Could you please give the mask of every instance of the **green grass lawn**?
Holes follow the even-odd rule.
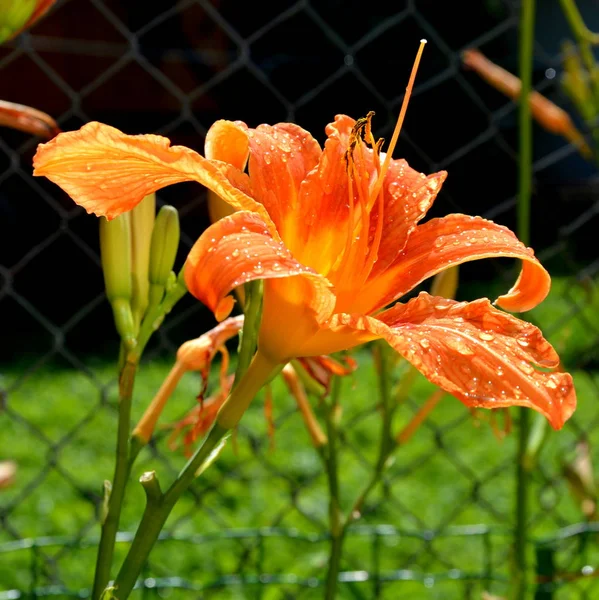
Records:
[[[360,572],[383,573],[391,580],[377,588],[370,580],[342,584],[339,598],[438,599],[480,598],[482,589],[506,595],[507,586],[497,579],[509,577],[509,529],[513,523],[515,434],[500,440],[494,435],[487,412],[477,412],[475,419],[460,402],[447,395],[408,444],[397,451],[384,483],[369,498],[358,526],[348,538],[342,568],[362,580]],[[280,380],[274,383],[275,438],[272,449],[263,412],[263,397],[258,397],[244,418],[236,438],[175,509],[165,529],[176,539],[161,541],[153,552],[146,575],[158,579],[178,576],[197,589],[158,590],[134,597],[265,599],[322,597],[312,585],[325,574],[328,547],[326,535],[327,509],[326,481],[301,419]],[[19,589],[26,592],[35,586],[64,585],[74,591],[90,586],[96,549],[87,543],[98,536],[95,508],[103,480],[111,478],[116,426],[114,365],[108,361],[82,357],[88,372],[49,362],[30,374],[17,365],[3,369],[1,387],[7,390],[6,411],[0,418],[0,459],[14,458],[19,468],[15,486],[0,493],[0,600],[3,590]],[[550,432],[539,466],[531,476],[531,534],[536,537],[551,535],[557,528],[584,520],[560,473],[564,462],[573,459],[575,444],[585,430],[597,465],[599,441],[598,373],[592,369],[599,317],[591,303],[594,292],[559,279],[549,300],[532,314],[573,370],[579,398],[577,415],[561,432]],[[343,505],[349,507],[368,477],[378,446],[377,383],[369,351],[358,352],[359,371],[343,383],[341,478]],[[155,469],[165,488],[185,462],[184,452],[168,449],[168,431],[161,431],[154,443],[143,451],[135,465],[120,529],[134,531],[145,500],[136,479],[146,470]],[[165,357],[143,365],[134,388],[134,416],[138,418],[171,366]],[[174,422],[193,406],[200,387],[199,376],[188,373],[173,396],[161,422]],[[397,410],[395,429],[403,427],[435,387],[419,378],[408,402]],[[573,545],[558,556],[560,568],[571,570],[598,563],[599,555],[593,538],[582,563]],[[14,539],[64,535],[68,539],[32,550],[13,546]],[[554,596],[560,599],[581,597],[581,583],[566,586]],[[483,524],[493,533],[464,536],[467,526]],[[125,543],[119,545],[118,561],[126,549]],[[472,582],[462,580],[468,574],[476,576]],[[425,574],[437,576],[412,582]],[[479,581],[485,573],[495,580]],[[582,363],[588,370],[573,368]]]

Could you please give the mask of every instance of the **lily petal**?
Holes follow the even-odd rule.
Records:
[[[223,161],[237,168],[241,171],[245,170],[249,154],[249,146],[247,134],[247,125],[241,121],[217,120],[210,128],[207,133],[204,148],[206,159]],[[212,191],[208,190],[208,210],[211,222],[213,223],[233,213],[234,209],[224,200]]]
[[[377,257],[370,276],[373,277],[382,272],[393,262],[405,247],[412,232],[431,207],[447,176],[447,171],[442,171],[426,176],[411,168],[404,159],[391,160],[382,189],[384,196],[384,205],[381,241]],[[374,235],[379,216],[378,204],[374,204],[372,214],[371,235]],[[384,162],[384,154],[380,160]]]
[[[251,197],[248,177],[233,166],[223,162],[208,160],[192,150],[181,146],[171,146],[167,138],[155,135],[127,135],[112,127],[96,122],[90,122],[77,131],[62,133],[48,143],[40,145],[34,158],[34,175],[47,177],[62,188],[79,204],[91,213],[111,219],[133,208],[147,195],[166,186],[185,181],[196,181],[204,185],[239,210],[251,210],[261,216],[272,232],[276,231],[264,207]]]
[[[534,255],[532,249],[525,247],[508,228],[478,217],[471,217],[459,214],[454,214],[441,218],[433,219],[415,228],[409,238],[407,245],[394,262],[387,270],[369,280],[364,293],[352,307],[351,312],[369,313],[386,306],[411,290],[421,282],[447,268],[478,259],[496,257],[518,258],[524,261],[524,266],[516,283],[508,293],[497,298],[497,305],[511,311],[527,311],[538,305],[548,294],[550,287],[550,276]]]
[[[218,120],[211,126],[206,135],[205,144],[205,155],[207,159],[217,160],[229,163],[242,171],[244,170],[249,156],[249,147],[247,131],[248,129],[247,125],[241,121],[236,121]]]
[[[188,256],[185,267],[185,279],[189,292],[209,307],[220,321],[229,315],[235,301],[227,294],[235,288],[249,281],[260,279],[275,279],[299,276],[308,281],[310,286],[317,288],[316,296],[326,293],[330,297],[329,304],[331,312],[334,305],[334,295],[326,289],[331,286],[326,279],[295,260],[283,243],[274,238],[268,230],[266,222],[253,212],[240,211],[222,219],[208,228],[200,237],[194,245]]]
[[[350,135],[355,124],[355,120],[345,115],[337,115],[334,122],[328,125],[325,130],[328,137],[317,166],[308,174],[300,187],[297,220],[301,225],[301,233],[294,245],[290,246],[293,253],[299,260],[323,274],[328,274],[334,263],[331,257],[338,257],[343,254],[347,241],[347,232],[349,215],[347,163],[345,157],[349,144]],[[313,248],[319,248],[319,252],[314,252]]]
[[[307,175],[317,164],[322,151],[318,143],[309,132],[291,123],[282,123],[273,126],[261,125],[256,129],[248,131],[250,152],[249,173],[252,190],[256,199],[265,206],[283,239],[290,243],[297,234],[295,232],[303,226],[297,218],[300,185]]]
[[[353,330],[357,338],[367,331],[384,339],[432,382],[456,397],[468,406],[494,408],[516,405],[532,408],[543,414],[555,429],[560,429],[575,409],[576,397],[571,376],[566,373],[546,370],[559,366],[559,358],[538,328],[492,307],[488,300],[482,299],[467,303],[422,294],[405,304],[398,304],[374,318],[344,314],[335,315],[328,325],[330,330],[343,336],[350,335]]]

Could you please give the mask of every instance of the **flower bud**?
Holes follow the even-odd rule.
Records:
[[[136,331],[131,307],[132,291],[131,262],[131,245],[130,216],[127,212],[110,221],[104,218],[100,218],[100,241],[101,257],[107,298],[112,306],[116,328],[121,338],[130,349],[135,343]]]
[[[155,194],[149,194],[138,205],[133,208],[130,214],[131,228],[132,270],[132,298],[131,305],[135,321],[138,327],[146,311],[149,301],[149,273],[150,249],[155,218]]]
[[[180,229],[177,209],[171,206],[165,205],[159,211],[155,221],[151,239],[149,273],[150,291],[150,305],[160,304],[174,265],[179,242]]]

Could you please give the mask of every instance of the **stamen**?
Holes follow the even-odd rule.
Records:
[[[391,158],[401,130],[417,72],[422,54],[427,40],[422,39],[414,62],[404,98],[398,118],[379,177],[373,189],[372,195],[375,199],[382,187],[386,173],[390,164]]]

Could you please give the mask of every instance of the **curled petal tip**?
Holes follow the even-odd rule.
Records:
[[[230,314],[235,304],[235,299],[229,295],[222,299],[218,304],[214,312],[216,320],[220,322],[227,318]]]

